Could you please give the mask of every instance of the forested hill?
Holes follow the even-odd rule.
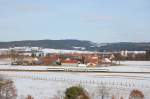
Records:
[[[23,41],[19,41],[5,42],[0,42],[0,48],[18,47],[28,46],[35,47],[49,48],[58,49],[77,50],[82,50],[99,51],[119,51],[127,49],[127,50],[132,51],[143,51],[149,49],[150,49],[150,43],[146,42],[148,43],[142,43],[126,42],[110,43],[106,43],[100,44],[89,41],[81,40],[27,40]]]
[[[105,45],[100,47],[101,52],[102,51],[106,50],[104,51],[119,51],[123,50],[134,51],[141,51],[150,50],[150,43],[149,42],[145,43],[147,42],[143,43],[139,43],[133,42],[135,43],[131,42],[121,42],[117,43],[109,43]]]

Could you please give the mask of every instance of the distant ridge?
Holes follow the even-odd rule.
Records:
[[[139,43],[133,42],[126,42],[110,43],[105,43],[99,44],[94,42],[83,40],[74,40],[68,39],[70,40],[28,40],[18,41],[4,42],[0,42],[0,48],[18,47],[28,46],[35,47],[49,48],[58,49],[77,50],[81,50],[96,51],[117,51],[126,50],[124,49],[131,51],[143,51],[149,49],[150,49],[150,42],[140,42],[142,43],[138,42]]]

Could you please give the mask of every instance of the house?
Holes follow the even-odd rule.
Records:
[[[55,55],[46,56],[48,57],[42,57],[41,60],[43,63],[43,65],[61,65],[61,60],[59,55],[53,54]]]
[[[79,61],[74,59],[67,58],[63,60],[62,59],[61,65],[64,66],[78,66]]]
[[[87,64],[87,66],[95,66],[99,64],[100,63],[100,59],[98,55],[92,54],[94,55],[89,55],[85,56],[85,60]]]

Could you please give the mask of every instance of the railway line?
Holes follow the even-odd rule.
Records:
[[[127,73],[134,74],[150,74],[150,72],[140,72],[132,71],[134,72],[128,71],[109,71],[109,69],[95,69],[97,70],[92,69],[86,70],[87,69],[78,70],[74,69],[76,70],[68,69],[66,70],[62,68],[58,69],[49,69],[41,70],[43,69],[39,70],[41,69],[34,70],[36,69],[32,70],[34,69],[0,69],[0,71],[7,71],[22,72],[74,72],[87,73],[85,72],[92,73],[124,73],[129,74]]]

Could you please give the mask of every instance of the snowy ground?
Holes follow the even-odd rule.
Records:
[[[121,65],[120,66],[116,66],[108,67],[110,70],[111,71],[115,71],[130,72],[150,72],[150,61],[121,61],[120,63]]]
[[[150,67],[150,61],[120,61],[120,65],[121,64],[132,66],[146,66]]]
[[[67,88],[70,86],[76,85],[80,85],[84,87],[90,95],[91,99],[100,99],[97,91],[100,90],[97,88],[101,85],[105,85],[110,91],[109,94],[106,99],[111,99],[112,95],[114,95],[118,97],[124,96],[124,99],[128,99],[130,92],[135,89],[142,91],[145,96],[145,99],[149,99],[150,85],[149,86],[150,80],[150,74],[145,75],[143,74],[123,74],[113,73],[109,74],[105,73],[71,73],[51,72],[11,72],[1,71],[0,74],[1,74],[13,80],[16,87],[18,91],[18,99],[21,99],[22,96],[25,96],[29,94],[33,96],[36,99],[53,99],[54,96],[59,94],[63,94],[66,88]]]
[[[83,84],[77,83],[66,82],[58,81],[51,81],[39,80],[23,79],[16,79],[18,78],[12,80],[16,81],[15,82],[16,87],[18,91],[18,99],[21,99],[22,96],[25,96],[29,94],[33,96],[36,99],[53,99],[53,98],[55,95],[60,96],[60,95],[63,96],[63,94],[66,88],[67,88],[74,85],[79,85],[79,84],[85,88],[90,95],[91,99],[100,99],[99,96],[98,90],[100,89],[96,88],[100,86],[98,85],[91,84],[87,84],[81,83]],[[132,90],[137,89],[143,92],[145,96],[145,99],[149,99],[150,95],[149,96],[150,89],[143,87],[145,88],[140,87],[136,87],[132,86],[128,88],[128,87],[115,86],[109,85],[108,89],[110,89],[111,90],[109,95],[106,97],[110,97],[105,99],[111,99],[112,95],[120,97],[122,96],[125,98],[123,99],[128,99],[129,95]],[[119,92],[119,96],[118,94]]]
[[[90,95],[91,99],[101,99],[99,90],[101,85],[105,85],[106,86],[109,93],[110,94],[106,95],[105,99],[110,99],[113,95],[117,98],[115,99],[120,99],[121,95],[125,99],[129,99],[129,95],[132,90],[139,90],[143,93],[145,97],[144,99],[149,99],[150,95],[150,73],[145,73],[147,74],[141,73],[93,73],[79,72],[81,73],[73,72],[23,72],[3,71],[0,71],[0,74],[13,80],[17,90],[18,94],[18,99],[26,99],[22,97],[24,97],[28,95],[28,94],[32,95],[35,99],[52,99],[55,95],[59,96],[63,96],[65,90],[69,87],[75,85],[80,85],[84,87]],[[150,61],[123,61],[121,66],[103,67],[100,68],[106,68],[110,70],[111,71],[121,71],[142,72],[150,72]],[[4,65],[5,61],[0,61],[3,65],[0,65],[0,69],[6,69],[4,68],[11,69],[9,68],[29,69],[44,69],[42,70],[49,68],[46,66],[40,66],[36,67],[32,66],[18,66]]]

